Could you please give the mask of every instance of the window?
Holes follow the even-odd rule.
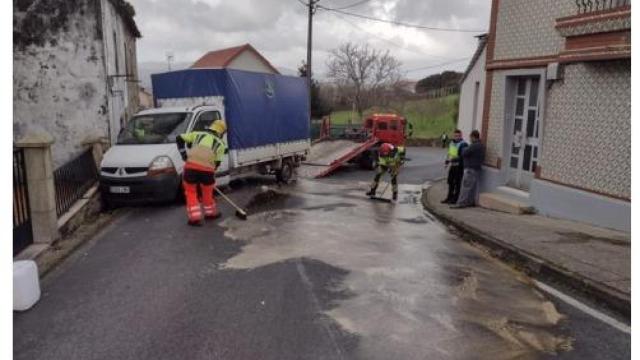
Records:
[[[208,129],[213,122],[213,121],[221,119],[220,113],[217,111],[207,111],[200,114],[193,127],[192,131],[202,131]]]
[[[390,129],[393,130],[398,130],[398,121],[396,120],[392,120],[390,123]]]
[[[115,64],[115,69],[116,75],[119,75],[119,70],[118,51],[118,47],[117,42],[116,33],[114,30],[113,35],[114,50]]]
[[[385,122],[379,122],[377,125],[377,129],[380,130],[387,130],[387,123]]]
[[[365,128],[370,129],[373,127],[373,120],[371,119],[367,119],[365,124]]]
[[[190,113],[164,113],[158,114],[139,115],[134,117],[122,128],[117,141],[118,144],[151,144],[174,143],[176,136],[185,131],[190,119]]]

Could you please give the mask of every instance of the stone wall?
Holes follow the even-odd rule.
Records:
[[[52,148],[54,165],[58,167],[82,151],[82,142],[90,138],[108,136],[107,104],[103,50],[101,42],[99,0],[68,1],[50,1],[17,1],[14,10],[14,50],[13,55],[14,77],[13,81],[14,89],[14,139],[18,139],[29,133],[50,133],[55,141]]]
[[[16,0],[14,4],[14,50],[13,55],[14,77],[14,141],[30,134],[49,133],[54,139],[52,150],[55,168],[62,165],[80,153],[86,140],[103,137],[115,140],[122,124],[129,117],[138,110],[138,98],[137,83],[128,80],[137,79],[137,65],[135,43],[138,34],[131,16],[123,17],[123,7],[130,5],[122,0]]]

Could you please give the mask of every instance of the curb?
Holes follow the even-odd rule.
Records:
[[[583,276],[514,246],[490,235],[477,228],[461,222],[442,212],[428,202],[428,194],[433,185],[422,190],[422,206],[429,211],[444,223],[454,227],[462,232],[464,240],[473,244],[477,244],[487,249],[491,255],[508,263],[535,279],[558,284],[602,305],[627,319],[631,317],[631,302],[630,297]]]

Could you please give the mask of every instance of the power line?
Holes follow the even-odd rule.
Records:
[[[411,24],[393,20],[389,20],[363,15],[341,10],[339,9],[329,8],[319,5],[317,7],[324,10],[331,11],[354,17],[375,21],[397,25],[401,26],[414,28],[427,30],[447,32],[457,32],[472,33],[487,32],[484,30],[462,29],[447,28],[443,28],[427,26],[416,24]]]
[[[349,8],[356,7],[357,6],[368,2],[372,0],[362,0],[357,2],[343,7],[337,8],[331,8],[331,10],[344,10]]]
[[[443,63],[438,64],[429,66],[405,70],[405,72],[412,72],[421,70],[425,70],[429,69],[436,68],[457,63],[468,60],[472,57],[464,57],[466,58],[462,58]]]
[[[395,47],[412,52],[419,55],[428,56],[439,58],[447,60],[452,60],[445,57],[437,56],[439,55],[426,54],[422,52],[411,49],[401,45],[389,39],[381,37],[376,34],[366,30],[342,16],[337,13],[333,13],[333,15],[339,18],[353,27],[374,37],[382,41],[384,41]]]

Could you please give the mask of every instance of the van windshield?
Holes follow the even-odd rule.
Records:
[[[121,131],[118,137],[117,144],[152,144],[171,143],[175,142],[176,136],[186,131],[191,115],[190,113],[165,113],[161,114],[151,114],[134,116]]]

